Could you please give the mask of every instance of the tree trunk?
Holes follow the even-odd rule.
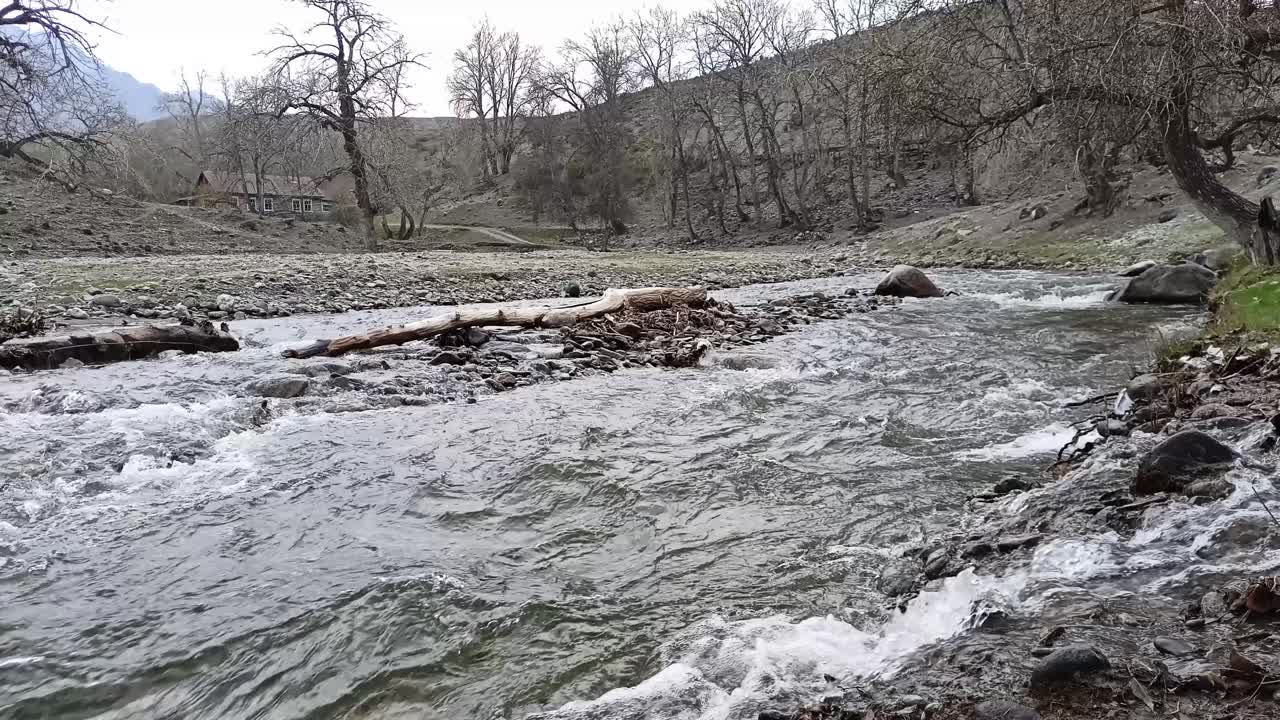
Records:
[[[305,347],[287,350],[282,355],[292,358],[307,358],[321,355],[336,356],[352,351],[427,339],[448,331],[478,326],[553,328],[564,327],[607,314],[627,310],[646,312],[681,305],[700,308],[707,302],[707,291],[700,287],[678,288],[609,289],[598,301],[560,308],[535,307],[484,308],[449,312],[415,322],[337,339],[315,341]]]
[[[1195,139],[1185,106],[1181,108],[1175,107],[1164,120],[1163,141],[1164,157],[1179,187],[1185,192],[1200,211],[1232,240],[1252,252],[1254,227],[1259,215],[1259,206],[1225,186],[1214,176],[1195,143]]]
[[[102,364],[154,356],[168,350],[179,350],[186,353],[235,351],[239,349],[239,342],[223,329],[216,328],[211,322],[205,321],[198,324],[152,325],[123,328],[80,335],[57,336],[7,342],[0,345],[0,368],[53,369],[72,359],[88,364]]]

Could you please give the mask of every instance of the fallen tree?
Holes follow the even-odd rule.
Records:
[[[707,301],[707,291],[702,287],[679,288],[610,289],[599,299],[591,302],[559,308],[544,306],[459,310],[430,317],[420,321],[341,338],[315,341],[303,347],[286,350],[283,356],[293,358],[308,358],[321,355],[336,356],[354,351],[427,339],[449,331],[478,326],[549,328],[567,327],[586,320],[623,311],[646,312],[678,306],[702,307]]]
[[[69,360],[74,360],[87,364],[102,364],[149,357],[170,350],[179,350],[185,353],[237,351],[240,343],[224,327],[218,328],[207,320],[199,323],[129,327],[78,335],[69,335],[10,341],[0,345],[0,368],[50,369],[58,367]]]

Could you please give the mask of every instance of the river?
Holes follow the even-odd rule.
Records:
[[[248,348],[234,355],[186,357],[0,377],[0,716],[100,718],[506,718],[551,711],[563,717],[752,718],[763,701],[815,691],[815,676],[884,674],[915,649],[963,630],[976,597],[1021,590],[1005,581],[961,575],[891,618],[874,580],[895,551],[952,527],[966,498],[1007,477],[1039,477],[1081,413],[1063,405],[1113,388],[1146,364],[1159,334],[1185,332],[1199,320],[1193,309],[1108,306],[1102,299],[1114,280],[1094,275],[936,272],[939,284],[962,293],[813,325],[748,351],[769,369],[731,370],[716,356],[696,371],[633,371],[536,386],[464,403],[378,409],[277,401],[268,420],[239,387],[286,366],[277,351],[291,343],[421,316],[423,308],[235,323]],[[873,286],[876,278],[861,275],[716,292],[741,305],[804,291]]]

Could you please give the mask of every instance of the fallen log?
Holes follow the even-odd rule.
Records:
[[[341,338],[315,341],[303,347],[284,351],[284,356],[291,358],[308,358],[321,355],[336,356],[353,351],[426,339],[449,331],[478,326],[496,326],[542,328],[564,327],[607,314],[626,311],[647,312],[681,305],[700,308],[707,303],[707,291],[702,287],[679,288],[610,289],[599,299],[592,302],[559,308],[546,306],[506,308],[484,308],[453,311],[414,322]]]
[[[104,364],[153,356],[168,350],[178,350],[185,353],[234,351],[239,349],[239,343],[224,327],[218,328],[207,320],[196,324],[146,325],[82,334],[15,340],[0,344],[0,368],[50,369],[58,367],[69,360],[74,360],[87,364]]]

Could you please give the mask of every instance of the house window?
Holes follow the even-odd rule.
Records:
[[[257,198],[250,196],[248,199],[248,207],[251,212],[257,212]]]
[[[307,213],[313,212],[313,201],[310,199],[304,199],[302,205],[303,203],[303,211]]]
[[[263,209],[264,213],[274,213],[274,198],[263,198]]]
[[[291,202],[291,208],[294,213],[301,212],[302,208],[302,200],[297,198],[293,198]]]
[[[322,211],[329,212],[333,210],[333,203],[328,201],[322,201]]]

